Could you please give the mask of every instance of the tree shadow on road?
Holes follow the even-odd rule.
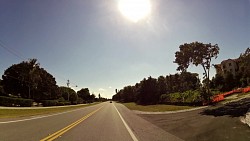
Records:
[[[222,106],[217,106],[207,109],[206,109],[202,112],[201,113],[201,114],[206,115],[221,116],[228,115],[232,117],[235,117],[244,116],[247,112],[250,107],[250,98],[246,98],[235,102],[231,102]]]

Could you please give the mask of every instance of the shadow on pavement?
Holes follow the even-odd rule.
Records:
[[[201,113],[201,114],[206,115],[221,116],[228,115],[232,117],[235,117],[244,116],[247,112],[250,107],[250,98],[246,98],[235,102],[231,102],[222,106],[217,106],[207,109],[206,109],[202,112]]]

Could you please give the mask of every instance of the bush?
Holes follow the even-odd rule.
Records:
[[[1,96],[0,97],[0,105],[3,106],[11,106],[9,107],[14,106],[29,107],[31,107],[33,102],[34,101],[30,99],[16,98]]]
[[[42,102],[43,106],[46,107],[51,106],[55,106],[59,105],[59,101],[57,100],[45,100],[43,101]]]
[[[71,105],[71,102],[67,101],[53,100],[46,100],[42,101],[43,106],[45,107],[54,106],[58,106]]]
[[[82,99],[83,98],[78,97],[77,102],[78,104],[82,104],[86,102]]]
[[[194,90],[189,90],[187,91],[186,91],[182,93],[177,92],[175,93],[165,94],[161,95],[160,100],[161,98],[161,103],[165,104],[182,105],[201,105],[202,103],[202,99],[199,91],[198,90],[192,91]]]
[[[6,94],[3,88],[4,87],[0,85],[0,96],[6,96]]]

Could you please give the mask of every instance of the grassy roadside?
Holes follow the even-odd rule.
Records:
[[[49,114],[64,112],[66,111],[73,110],[89,106],[95,105],[101,103],[99,102],[95,102],[95,103],[83,105],[79,105],[66,107],[57,107],[53,108],[53,107],[48,108],[34,109],[0,109],[0,118],[11,118],[24,117],[33,116]]]
[[[183,106],[169,105],[165,105],[161,104],[157,105],[149,105],[145,106],[141,105],[138,105],[134,103],[121,103],[124,105],[129,109],[132,110],[144,111],[149,112],[158,112],[173,111],[182,110],[194,108],[195,107],[187,106]]]
[[[250,92],[248,93],[239,93],[233,94],[229,96],[225,97],[224,101],[218,102],[222,104],[227,104],[228,103],[238,101],[245,98],[249,98],[250,96]]]

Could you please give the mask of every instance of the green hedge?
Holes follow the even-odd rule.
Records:
[[[51,100],[45,100],[43,101],[42,102],[42,103],[44,107],[53,106],[60,106],[69,105],[72,103],[68,101]]]
[[[201,105],[202,103],[202,99],[199,91],[197,90],[194,91],[190,90],[182,93],[177,92],[175,93],[165,94],[161,95],[160,100],[161,103],[165,104],[182,105]]]
[[[3,106],[7,106],[11,107],[15,106],[26,107],[30,107],[32,106],[33,100],[31,99],[15,98],[10,97],[0,96],[0,105]]]

